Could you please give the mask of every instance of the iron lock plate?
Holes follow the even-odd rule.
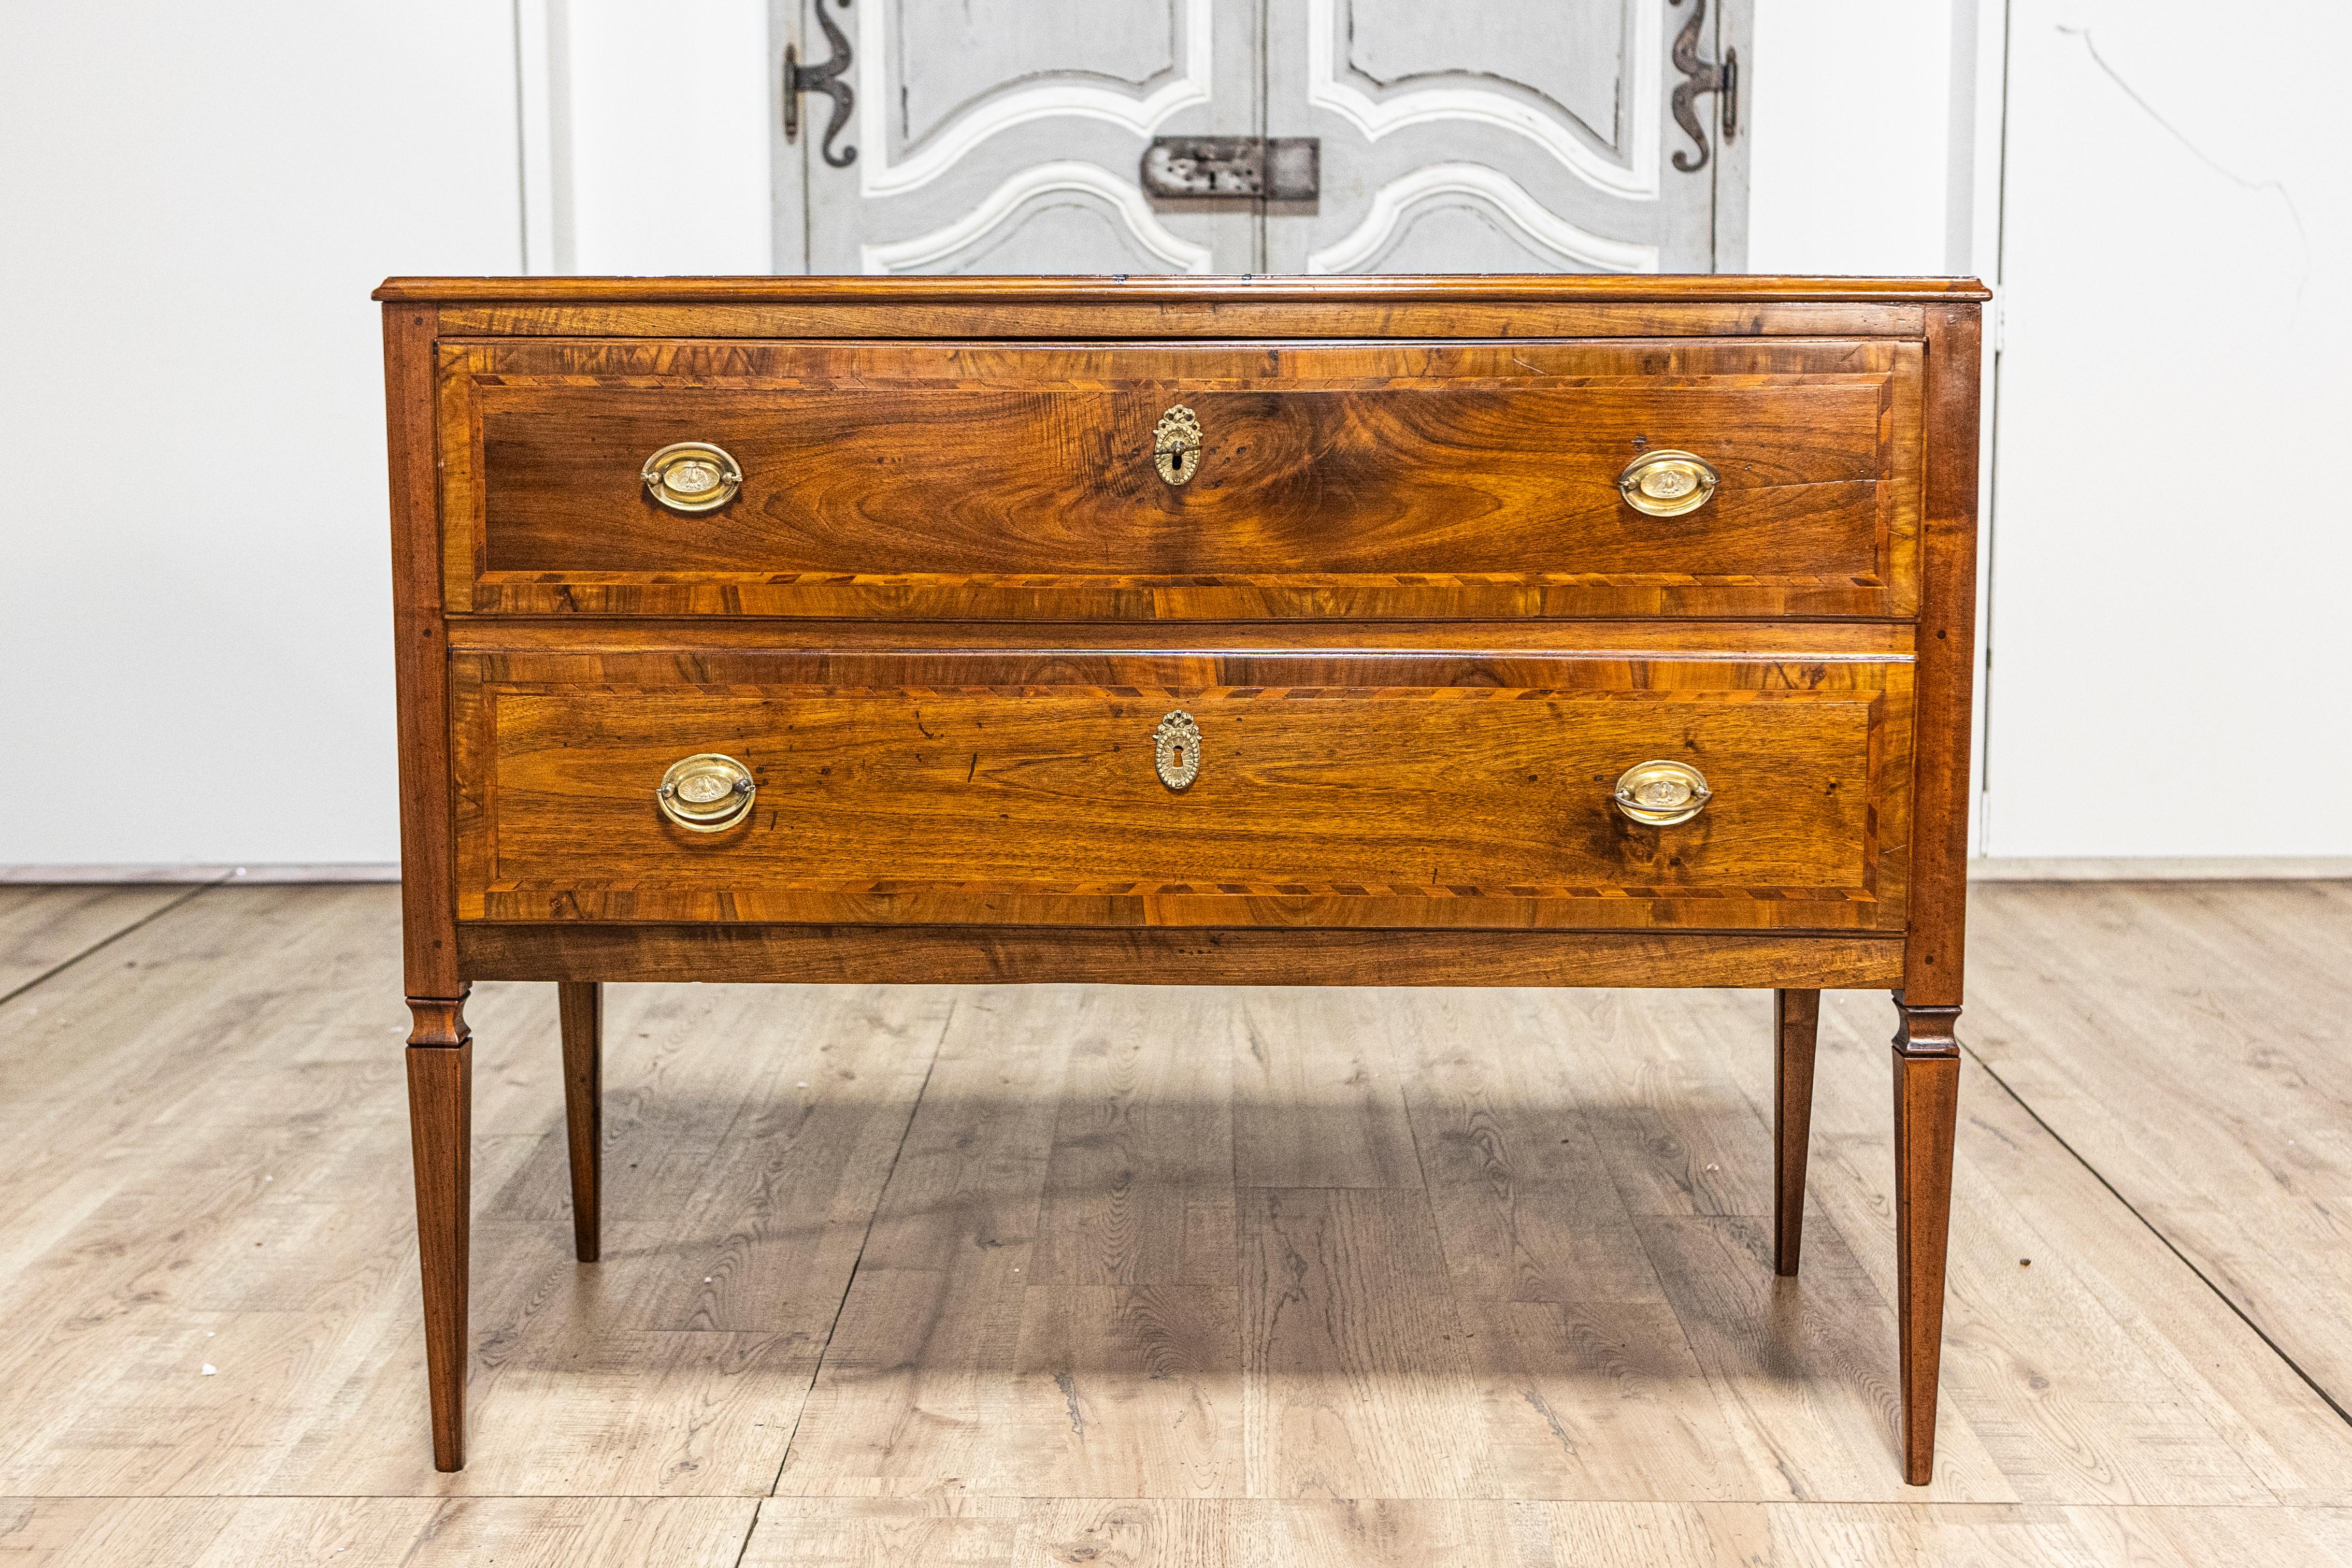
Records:
[[[1280,138],[1173,136],[1153,138],[1142,158],[1139,182],[1147,194],[1159,199],[1259,198],[1276,201],[1309,201],[1319,196],[1319,138]]]

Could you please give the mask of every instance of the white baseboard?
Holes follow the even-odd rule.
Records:
[[[400,867],[392,862],[343,863],[257,865],[209,864],[0,865],[0,884],[202,884],[218,883],[398,883]]]
[[[2352,879],[2352,857],[1979,857],[1969,862],[1970,881],[1994,882],[2179,881]]]

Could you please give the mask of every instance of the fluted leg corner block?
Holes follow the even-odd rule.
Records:
[[[464,1467],[469,1257],[471,1043],[460,998],[409,999],[415,1022],[406,1056],[434,1459],[436,1469],[452,1472]]]
[[[1954,1031],[1958,1007],[1910,1007],[1897,999],[1900,1022],[1894,1042],[1895,1105],[1902,1446],[1906,1481],[1926,1486],[1932,1475],[1953,1169],[1959,1061]]]

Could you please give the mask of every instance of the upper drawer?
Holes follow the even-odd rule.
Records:
[[[1131,346],[554,340],[444,343],[441,401],[447,606],[457,612],[1091,618],[1906,615],[1915,610],[1920,462],[1919,345],[1888,340]],[[741,468],[741,491],[718,510],[680,514],[648,494],[642,466],[656,450],[686,441],[720,447]],[[1677,517],[1645,516],[1618,488],[1628,462],[1664,447],[1695,453],[1720,476],[1705,504]],[[1171,484],[1155,461],[1155,430],[1197,423],[1200,444]]]

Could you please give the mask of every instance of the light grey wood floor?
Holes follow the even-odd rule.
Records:
[[[1769,1272],[1769,998],[1758,993],[614,988],[608,996],[606,1261],[571,1261],[552,987],[478,990],[472,1468],[451,1478],[429,1469],[403,1096],[394,892],[387,887],[0,888],[0,1563],[1327,1564],[2294,1564],[2351,1562],[2352,1375],[2352,885],[1990,886],[1977,894],[1937,1483],[1904,1489],[1895,1460],[1887,1001],[1879,994],[1826,998],[1803,1277]]]

